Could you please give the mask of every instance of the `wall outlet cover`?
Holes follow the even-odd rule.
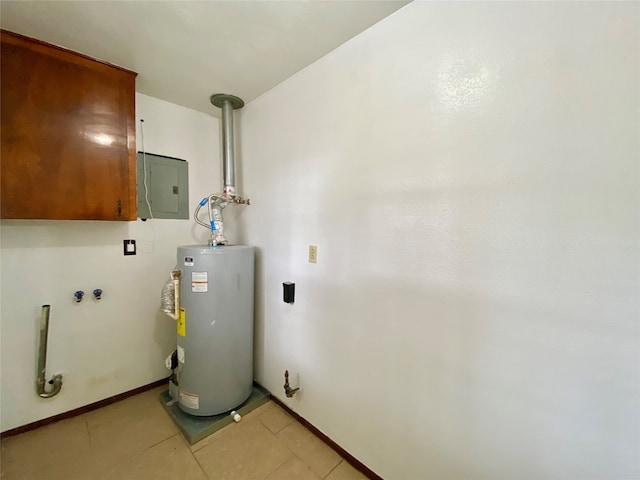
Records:
[[[134,240],[123,240],[123,246],[124,254],[125,256],[132,255],[136,255],[136,241]]]

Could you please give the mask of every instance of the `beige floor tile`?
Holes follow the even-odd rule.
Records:
[[[91,453],[98,467],[103,468],[109,467],[115,462],[129,457],[165,440],[179,432],[178,428],[159,403],[148,403],[146,408],[141,408],[140,404],[128,402],[129,408],[119,407],[109,413],[110,421],[105,423],[98,422],[97,426],[89,427],[89,432],[91,444]],[[144,405],[144,400],[139,401]]]
[[[326,480],[365,480],[368,478],[349,464],[343,460],[326,478]]]
[[[333,450],[311,432],[298,422],[293,422],[278,433],[276,437],[280,440],[304,462],[310,466],[315,473],[322,477],[326,476],[340,461],[341,457]]]
[[[180,437],[179,433],[148,449],[129,458],[125,461],[114,465],[101,473],[99,480],[208,480],[188,448]]]
[[[303,462],[298,457],[294,457],[276,470],[276,471],[269,475],[266,480],[320,480],[320,477],[313,472],[310,467]]]
[[[194,454],[209,479],[262,479],[293,457],[291,451],[281,444],[269,430],[258,421],[250,421],[243,424],[237,424],[237,428],[228,432]]]
[[[91,453],[70,457],[43,468],[38,469],[32,472],[29,476],[23,477],[17,477],[33,480],[99,480],[100,474],[100,467],[94,462]],[[13,480],[12,476],[2,477],[2,480]]]
[[[261,414],[258,418],[273,434],[277,433],[294,421],[294,418],[278,406],[276,406]]]
[[[87,413],[82,416],[86,421],[89,428],[94,428],[111,422],[120,419],[123,415],[127,415],[131,416],[146,412],[149,410],[158,410],[158,407],[163,408],[159,399],[160,393],[168,388],[166,387],[158,387],[149,391],[133,396],[96,410]]]
[[[72,457],[85,454],[90,448],[90,442],[85,421],[79,417],[61,421],[17,436],[4,439],[1,446],[3,480],[23,478],[33,478],[33,473],[44,470],[50,465]]]
[[[18,436],[5,439],[2,443],[2,480],[142,480],[149,479],[204,480],[223,479],[316,480],[326,476],[330,480],[364,479],[362,475],[345,462],[330,448],[273,402],[269,402],[244,416],[240,423],[230,425],[192,446],[187,443],[170,417],[161,406],[158,397],[163,387],[130,398],[99,410]]]

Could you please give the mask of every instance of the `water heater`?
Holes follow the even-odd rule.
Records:
[[[253,308],[254,286],[254,247],[238,245],[213,247],[197,245],[177,247],[177,266],[181,270],[180,293],[180,308],[177,333],[177,354],[178,360],[177,377],[180,409],[189,414],[199,416],[212,416],[229,411],[241,404],[251,395],[253,384]]]

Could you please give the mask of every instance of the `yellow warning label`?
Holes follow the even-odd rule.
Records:
[[[186,325],[185,310],[184,308],[180,308],[179,317],[177,323],[177,334],[184,337],[186,334]]]

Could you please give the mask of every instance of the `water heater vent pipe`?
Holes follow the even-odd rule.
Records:
[[[224,179],[223,192],[219,194],[212,194],[202,200],[194,212],[194,220],[199,224],[211,230],[210,245],[215,246],[228,244],[223,232],[222,209],[229,204],[250,204],[250,200],[243,198],[235,192],[235,171],[233,110],[244,107],[244,101],[238,97],[227,94],[215,94],[210,97],[211,104],[222,109],[222,131],[223,175]],[[209,218],[209,224],[204,223],[198,216],[201,208],[208,204]]]
[[[234,129],[233,110],[242,108],[244,105],[244,101],[238,97],[227,94],[215,94],[210,97],[211,104],[222,109],[222,137],[223,171],[224,182],[223,195],[235,195],[235,162],[234,139]]]

